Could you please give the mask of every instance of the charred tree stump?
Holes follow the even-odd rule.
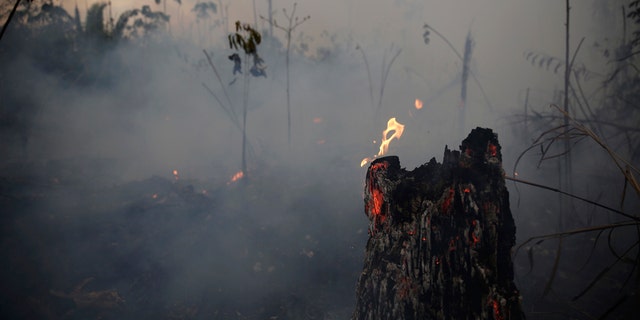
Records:
[[[445,150],[442,165],[434,159],[412,171],[407,171],[400,167],[399,160],[395,155],[374,160],[367,170],[365,192],[365,212],[370,221],[369,238],[366,249],[363,271],[357,285],[357,301],[353,319],[522,319],[520,296],[513,281],[513,267],[510,252],[515,243],[515,224],[511,214],[501,161],[501,149],[496,136],[491,129],[475,128],[462,143],[459,151]]]

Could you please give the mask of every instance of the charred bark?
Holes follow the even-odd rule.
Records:
[[[445,149],[442,165],[434,159],[412,171],[400,167],[399,158],[392,156],[377,159],[368,167],[365,190],[365,212],[370,221],[369,238],[366,249],[363,271],[357,285],[357,303],[352,319],[522,319],[520,295],[513,281],[513,267],[510,253],[515,241],[515,224],[511,214],[501,161],[501,149],[496,136],[490,129],[475,128],[462,143],[458,152]]]

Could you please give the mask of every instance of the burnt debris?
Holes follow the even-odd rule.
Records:
[[[412,171],[401,168],[398,157],[390,156],[377,159],[369,167],[366,177],[364,206],[370,225],[363,270],[357,285],[357,303],[352,319],[522,319],[520,295],[513,281],[513,267],[510,251],[515,243],[515,225],[510,211],[508,193],[505,184],[497,135],[490,129],[475,128],[463,142],[458,152],[445,149],[442,165],[434,159]]]

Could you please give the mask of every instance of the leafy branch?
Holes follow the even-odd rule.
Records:
[[[236,32],[228,35],[228,39],[230,48],[244,54],[244,64],[248,67],[248,57],[253,57],[253,65],[247,73],[244,73],[243,80],[243,99],[242,122],[242,161],[241,166],[245,179],[248,177],[246,155],[248,142],[246,133],[247,127],[247,119],[249,88],[249,83],[250,75],[257,76],[266,76],[262,63],[263,61],[258,54],[257,48],[262,41],[262,37],[259,32],[254,29],[251,25],[237,21],[235,25]],[[234,75],[237,71],[242,73],[241,66],[242,60],[236,52],[228,58],[234,62]]]

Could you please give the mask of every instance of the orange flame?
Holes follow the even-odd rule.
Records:
[[[361,162],[360,166],[362,167],[374,158],[381,156],[387,153],[390,143],[393,138],[398,139],[402,136],[405,126],[396,121],[395,117],[389,119],[387,123],[387,127],[382,133],[382,141],[379,150],[378,154],[372,158],[364,158]],[[392,133],[390,137],[388,134],[393,131],[393,135]]]
[[[239,171],[233,175],[227,184],[230,184],[239,180],[243,178],[244,176],[244,175],[243,171]]]
[[[420,99],[416,99],[415,102],[415,108],[418,110],[422,109],[423,105],[423,103]]]
[[[173,170],[172,172],[176,181],[177,179],[178,181],[179,177],[178,170]]]
[[[388,150],[391,140],[395,138],[398,139],[402,136],[404,130],[404,126],[396,121],[396,118],[390,118],[387,124],[387,129],[383,130],[382,137],[383,141],[381,143],[378,155],[379,156],[385,155]],[[387,135],[393,130],[393,134],[387,138]]]

